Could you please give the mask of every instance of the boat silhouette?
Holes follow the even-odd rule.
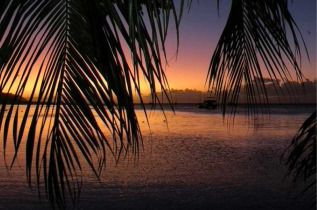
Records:
[[[217,107],[217,102],[214,97],[206,97],[203,103],[200,103],[196,106],[199,108],[212,109],[216,109]]]

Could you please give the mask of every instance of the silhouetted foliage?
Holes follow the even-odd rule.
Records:
[[[290,145],[284,153],[283,156],[287,158],[286,164],[288,165],[288,176],[292,175],[294,183],[298,183],[302,182],[306,183],[306,188],[301,192],[303,193],[311,191],[311,197],[313,205],[317,204],[316,203],[316,147],[317,149],[316,140],[316,110],[303,124],[293,139]]]
[[[81,186],[80,172],[83,164],[88,164],[98,179],[105,162],[106,154],[112,154],[116,161],[127,152],[137,153],[142,141],[138,122],[135,113],[133,101],[134,92],[140,97],[140,75],[149,83],[153,103],[160,103],[156,94],[157,83],[164,93],[168,87],[162,64],[161,53],[165,54],[164,44],[170,20],[173,18],[177,34],[181,11],[177,13],[173,1],[167,0],[154,1],[120,0],[34,0],[30,1],[12,0],[0,1],[0,93],[14,93],[14,101],[5,100],[0,109],[0,128],[3,133],[1,140],[6,158],[6,149],[11,143],[15,149],[11,164],[15,163],[18,152],[22,149],[21,142],[26,140],[26,175],[30,186],[35,175],[38,187],[44,181],[47,197],[54,207],[66,208],[65,198],[68,193],[74,202],[78,197]],[[30,86],[30,96],[20,122],[18,117],[21,107],[22,97]],[[132,54],[132,66],[128,65]],[[13,133],[9,131],[14,124]],[[185,2],[180,1],[181,8]],[[28,122],[30,115],[32,120]],[[7,140],[13,138],[13,142]]]
[[[162,64],[166,55],[164,45],[171,18],[175,24],[177,37],[180,20],[184,6],[184,0],[177,1],[180,6],[175,6],[173,0],[11,0],[1,0],[0,5],[0,93],[13,93],[15,97],[11,105],[6,100],[0,109],[0,128],[3,133],[1,138],[5,158],[7,145],[12,143],[14,150],[11,165],[15,162],[26,135],[26,175],[30,186],[35,175],[38,188],[44,182],[46,194],[53,207],[66,208],[66,195],[70,195],[73,202],[78,198],[81,185],[80,173],[83,164],[88,164],[98,179],[105,162],[106,154],[112,154],[116,161],[127,152],[137,153],[142,141],[139,125],[135,113],[133,97],[135,91],[145,112],[145,108],[140,91],[140,77],[144,77],[150,88],[152,103],[160,103],[156,86],[167,96],[168,85]],[[209,87],[215,89],[218,99],[224,104],[237,101],[243,81],[248,104],[267,103],[267,94],[259,62],[263,62],[273,81],[280,79],[286,84],[289,78],[285,57],[294,69],[300,81],[302,77],[295,54],[291,49],[286,30],[290,32],[296,52],[300,52],[297,37],[297,28],[288,10],[286,0],[234,0],[226,26],[211,61],[208,76]],[[31,87],[30,94],[22,120],[18,123],[19,104],[27,87]],[[256,77],[261,83],[251,83]],[[26,124],[28,117],[32,115],[30,124]],[[128,62],[130,55],[132,60],[132,67]],[[13,133],[8,133],[13,124]]]

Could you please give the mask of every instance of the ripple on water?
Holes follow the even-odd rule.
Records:
[[[303,121],[309,114],[305,113],[296,115],[274,114],[255,131],[249,128],[244,115],[238,115],[235,119],[235,126],[229,129],[222,117],[219,113],[192,112],[189,108],[174,114],[167,110],[165,119],[161,113],[156,112],[149,115],[151,131],[149,129],[144,116],[141,111],[137,111],[142,131],[144,139],[144,149],[140,151],[137,161],[130,155],[116,165],[112,158],[108,158],[107,166],[101,177],[102,182],[98,183],[88,168],[83,169],[83,179],[84,183],[81,196],[81,201],[77,209],[102,209],[106,206],[110,209],[304,209],[306,199],[293,200],[297,191],[290,193],[290,180],[283,181],[286,168],[279,158]],[[17,166],[8,174],[3,164],[3,159],[0,159],[0,209],[19,209],[22,205],[25,209],[40,208],[46,208],[47,204],[40,205],[36,189],[31,190],[26,186],[24,171]],[[24,158],[20,157],[20,162],[23,168]]]

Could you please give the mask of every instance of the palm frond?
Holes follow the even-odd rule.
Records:
[[[273,82],[277,93],[284,95],[279,83],[281,80],[286,86],[286,92],[294,94],[293,86],[288,85],[289,81],[294,81],[292,75],[296,75],[297,79],[302,82],[303,78],[298,61],[301,57],[300,43],[297,36],[303,39],[297,26],[288,10],[288,0],[233,0],[230,13],[226,25],[215,50],[210,64],[207,78],[207,82],[210,90],[214,91],[217,98],[222,105],[223,114],[226,115],[226,105],[228,101],[236,105],[243,86],[246,97],[247,109],[250,115],[257,114],[257,106],[262,105],[269,105],[269,101],[265,85],[264,78],[265,71]],[[309,182],[304,192],[311,189],[315,190],[316,181],[315,177],[316,171],[316,111],[304,122],[291,144],[287,149],[289,155],[286,163],[289,167],[288,175],[294,174],[294,183],[301,180]],[[236,108],[234,105],[230,113],[234,116]],[[303,40],[303,44],[307,54],[307,50]],[[313,199],[317,191],[314,191]],[[289,42],[291,36],[292,42]]]
[[[76,200],[81,184],[79,171],[86,162],[98,178],[105,163],[106,154],[110,153],[118,160],[123,152],[131,151],[136,153],[142,143],[140,131],[133,104],[133,94],[135,90],[141,100],[140,77],[143,76],[149,84],[154,103],[160,103],[156,94],[156,83],[164,91],[169,87],[162,67],[161,53],[165,53],[164,44],[171,14],[178,32],[179,18],[182,15],[177,13],[173,1],[167,0],[130,0],[85,0],[81,1],[65,0],[37,0],[27,1],[13,0],[11,1],[1,1],[0,6],[0,82],[0,93],[12,93],[16,96],[10,105],[6,97],[0,98],[2,104],[0,112],[0,128],[3,132],[2,141],[5,152],[12,140],[14,151],[11,166],[15,161],[18,153],[22,148],[22,142],[26,137],[26,172],[28,181],[31,186],[33,173],[35,172],[38,187],[43,179],[47,196],[52,204],[64,208],[67,191],[71,195],[72,201]],[[30,95],[23,116],[20,115],[22,97],[30,86]],[[129,64],[130,53],[132,57],[132,68]]]
[[[312,198],[315,205],[316,199],[316,147],[317,149],[316,140],[316,129],[317,131],[316,122],[316,110],[311,116],[307,118],[301,127],[284,153],[282,157],[286,157],[286,165],[288,165],[288,171],[287,176],[293,175],[293,182],[303,182],[307,184],[307,187],[303,191],[304,194],[307,191],[312,190]]]
[[[272,80],[286,82],[292,79],[292,71],[296,74],[298,79],[302,81],[303,77],[297,60],[301,53],[297,36],[301,34],[287,8],[287,0],[233,0],[231,10],[225,27],[212,57],[207,78],[207,82],[210,90],[214,91],[217,98],[223,105],[223,113],[226,114],[225,105],[229,102],[236,104],[243,87],[246,97],[246,102],[250,109],[251,114],[257,110],[252,108],[259,104],[268,104],[268,98],[265,87],[264,79],[265,71]],[[281,90],[279,84],[274,83],[276,90]],[[289,36],[293,40],[292,44],[289,42]],[[289,91],[292,91],[292,87],[288,87]],[[295,49],[290,48],[293,45]]]

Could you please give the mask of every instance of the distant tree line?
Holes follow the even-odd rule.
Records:
[[[278,80],[268,78],[264,78],[264,81],[267,93],[268,98],[271,103],[303,103],[312,104],[316,103],[316,93],[317,81],[316,79],[312,81],[308,79],[305,81],[300,83],[295,81],[289,81],[285,83],[282,83]],[[199,103],[203,101],[205,97],[212,96],[215,94],[212,92],[186,88],[187,89],[176,89],[172,88],[167,92],[170,97],[171,101],[175,104],[182,103]],[[238,103],[246,103],[246,96],[243,88],[241,88],[239,96]],[[166,96],[159,91],[158,95],[161,95],[160,101],[167,104],[168,100]],[[144,95],[143,98],[144,102],[149,103],[151,100],[151,95]],[[254,83],[261,82],[256,79],[252,81]],[[138,103],[137,98],[135,103]]]

